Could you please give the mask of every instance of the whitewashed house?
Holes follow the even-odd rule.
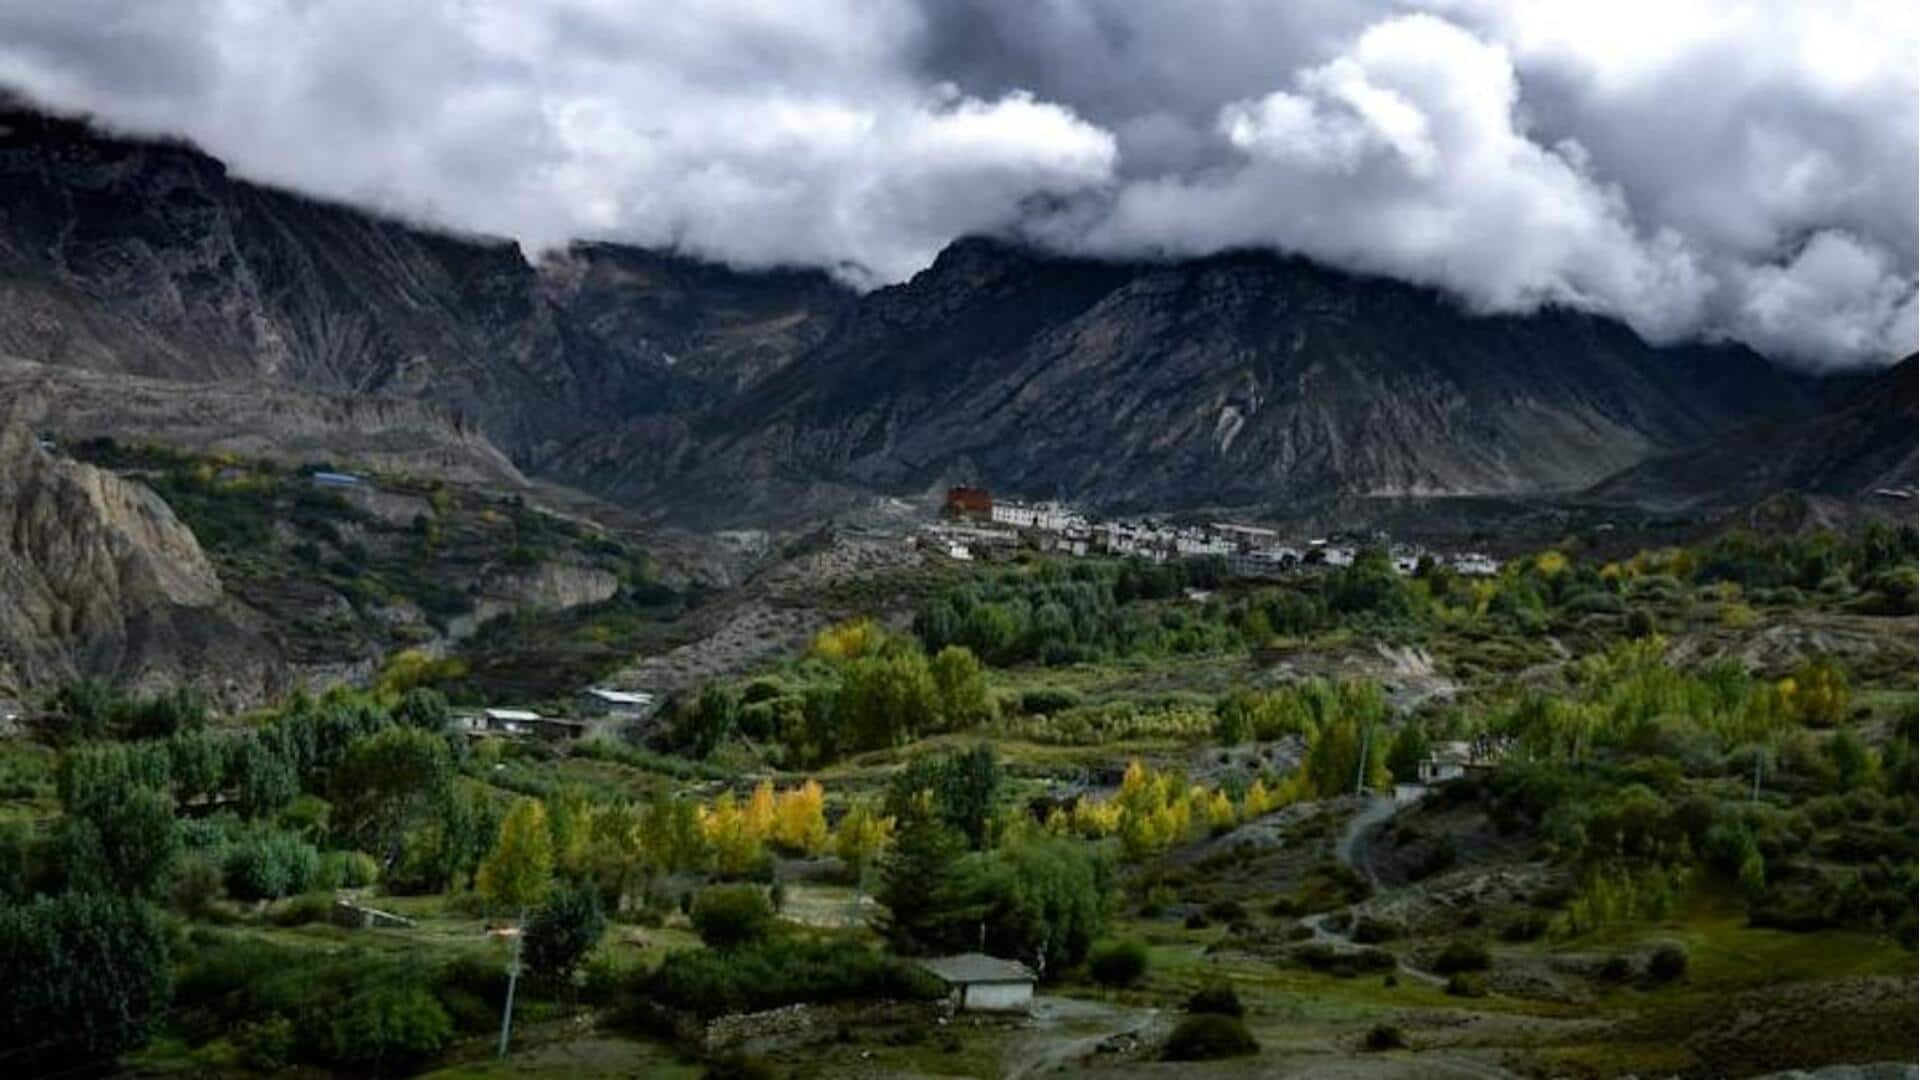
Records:
[[[1467,741],[1445,741],[1433,745],[1426,759],[1419,763],[1418,777],[1421,784],[1432,785],[1462,777],[1474,759],[1473,749]]]
[[[979,953],[957,955],[923,960],[920,965],[948,986],[951,1000],[958,1011],[1025,1012],[1031,1007],[1036,977],[1024,964]]]
[[[1452,561],[1452,567],[1457,573],[1468,576],[1491,576],[1499,573],[1499,563],[1489,555],[1475,552],[1457,554]]]

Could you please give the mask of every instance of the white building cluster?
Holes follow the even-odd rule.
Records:
[[[1061,502],[1028,503],[993,499],[969,516],[926,526],[934,548],[957,560],[971,560],[980,552],[1028,546],[1075,556],[1102,554],[1163,562],[1174,559],[1221,558],[1234,577],[1278,577],[1305,565],[1351,566],[1358,554],[1358,542],[1347,537],[1318,537],[1298,546],[1284,541],[1277,529],[1229,522],[1215,522],[1204,525],[1176,525],[1150,518],[1097,521]],[[1484,553],[1472,552],[1445,555],[1412,545],[1394,544],[1388,551],[1396,572],[1414,574],[1425,557],[1440,560],[1462,575],[1479,576],[1497,574],[1500,563]],[[983,489],[967,489],[980,500],[989,498]]]

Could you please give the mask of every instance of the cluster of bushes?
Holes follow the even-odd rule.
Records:
[[[197,730],[205,725],[209,713],[205,700],[191,690],[178,689],[149,696],[119,694],[100,681],[84,680],[59,687],[44,703],[45,713],[44,733],[54,742],[75,743],[112,737],[139,739],[165,738],[178,732]]]
[[[994,735],[1051,745],[1098,746],[1142,740],[1176,740],[1194,742],[1206,740],[1215,733],[1215,718],[1209,709],[1193,703],[1156,704],[1131,701],[1122,701],[1072,707],[1050,714],[1025,713],[1005,716],[990,726]]]
[[[229,1036],[247,1064],[255,1068],[277,1069],[301,1063],[364,1073],[390,1073],[408,1070],[443,1050],[458,1034],[484,1032],[497,1024],[505,989],[504,965],[472,959],[435,968],[361,949],[321,951],[279,946],[216,931],[197,931],[178,979],[172,1026],[195,1043]]]
[[[664,737],[668,750],[704,759],[735,738],[777,745],[788,765],[813,766],[847,753],[898,746],[924,733],[971,728],[992,721],[998,708],[987,688],[984,668],[969,650],[951,645],[928,656],[912,639],[889,635],[863,620],[822,633],[833,644],[815,647],[815,658],[804,667],[805,681],[795,686],[771,679],[758,679],[739,688],[713,682],[669,704]]]
[[[656,970],[642,979],[638,988],[648,999],[704,1017],[768,1009],[796,1003],[825,1003],[865,999],[934,1000],[946,992],[940,981],[911,963],[845,939],[815,940],[794,936],[773,936],[725,949],[679,951],[669,955]]]
[[[1168,607],[1145,603],[1179,597],[1186,588],[1214,589],[1225,574],[1217,560],[1194,560],[1160,565],[1131,560],[1061,562],[1049,559],[1028,567],[1015,567],[944,590],[927,599],[915,617],[914,631],[930,650],[960,644],[988,662],[1002,666],[1031,662],[1058,665],[1124,655],[1169,655],[1224,650],[1240,643],[1236,629],[1182,606]]]

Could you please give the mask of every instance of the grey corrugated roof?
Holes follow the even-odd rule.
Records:
[[[1026,966],[1018,962],[994,957],[976,952],[921,960],[922,967],[948,983],[1033,982],[1036,977]]]

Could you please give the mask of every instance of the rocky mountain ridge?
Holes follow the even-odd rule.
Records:
[[[263,381],[323,392],[414,398],[437,404],[459,426],[483,432],[521,467],[538,469],[548,455],[592,425],[701,407],[809,345],[853,295],[819,271],[740,273],[654,253],[584,243],[534,265],[510,242],[453,236],[235,179],[219,162],[184,144],[110,137],[87,124],[0,104],[0,355],[96,371],[188,381]]]
[[[1283,503],[1331,495],[1523,494],[1576,491],[1652,455],[1692,445],[1754,418],[1792,414],[1814,400],[1810,380],[1779,370],[1745,348],[1718,346],[1651,347],[1619,322],[1556,308],[1525,316],[1470,316],[1430,290],[1332,271],[1303,260],[1252,252],[1177,262],[1107,262],[1048,255],[1008,242],[976,238],[958,242],[912,281],[871,294],[821,344],[745,393],[689,421],[644,419],[584,440],[555,463],[564,474],[617,496],[688,504],[697,493],[726,494],[725,513],[777,517],[851,490],[914,491],[960,479],[1031,497],[1061,496],[1102,508],[1147,509]]]
[[[1909,356],[1901,363],[1868,379],[1834,404],[1803,415],[1767,420],[1740,426],[1703,445],[1659,456],[1631,467],[1595,486],[1590,495],[1601,500],[1667,509],[1732,507],[1784,491],[1839,497],[1873,497],[1880,491],[1914,490],[1920,483],[1920,465],[1916,456],[1916,437],[1920,430],[1920,357]]]
[[[455,237],[236,180],[216,161],[182,144],[118,139],[16,106],[0,115],[0,354],[91,374],[50,399],[86,433],[153,431],[191,446],[324,460],[335,447],[511,486],[523,477],[578,487],[659,521],[712,526],[804,524],[880,493],[909,494],[964,480],[1025,497],[1064,496],[1104,510],[1239,506],[1266,510],[1324,497],[1573,494],[1652,457],[1704,444],[1742,425],[1805,414],[1824,399],[1814,380],[1777,369],[1744,347],[1699,345],[1654,348],[1614,320],[1554,307],[1523,316],[1474,316],[1434,291],[1256,251],[1177,261],[1104,261],[1047,254],[1010,241],[963,238],[912,280],[859,297],[818,271],[744,272],[611,244],[582,244],[533,264],[512,243]],[[101,409],[96,391],[132,375],[145,409]],[[224,387],[166,402],[164,383]],[[306,393],[250,414],[232,402]]]

